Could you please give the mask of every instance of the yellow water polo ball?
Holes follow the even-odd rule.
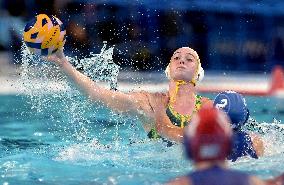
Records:
[[[23,35],[24,41],[29,50],[33,53],[36,54],[44,56],[50,55],[54,53],[59,49],[64,47],[65,42],[66,32],[65,28],[63,24],[57,17],[53,16],[49,16],[45,14],[39,14],[26,24]]]

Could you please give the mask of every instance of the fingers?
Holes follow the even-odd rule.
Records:
[[[58,58],[51,55],[49,56],[42,56],[41,58],[44,60],[53,62],[57,62],[59,59]]]
[[[42,56],[42,59],[45,60],[49,61],[53,61],[55,59],[51,56]]]

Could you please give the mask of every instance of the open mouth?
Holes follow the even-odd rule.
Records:
[[[184,69],[186,68],[182,66],[178,66],[180,67],[177,67],[177,69]]]

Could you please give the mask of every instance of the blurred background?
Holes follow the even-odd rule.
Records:
[[[103,45],[102,41],[107,41],[110,46],[115,45],[114,61],[124,69],[144,71],[157,71],[165,68],[174,50],[183,46],[189,46],[193,48],[199,53],[203,67],[206,71],[244,71],[265,73],[270,72],[274,65],[283,65],[284,59],[284,1],[278,0],[265,0],[261,1],[253,0],[173,0],[55,0],[0,0],[0,74],[2,69],[2,74],[4,64],[14,64],[14,58],[18,56],[22,42],[22,32],[26,23],[37,14],[42,13],[56,16],[63,21],[67,29],[67,41],[65,47],[65,51],[68,55],[82,57],[88,56],[90,52],[98,53]]]

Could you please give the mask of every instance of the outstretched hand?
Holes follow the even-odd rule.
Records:
[[[56,63],[56,64],[60,64],[65,57],[63,50],[63,48],[60,49],[55,53],[46,57],[43,57],[45,60]]]

